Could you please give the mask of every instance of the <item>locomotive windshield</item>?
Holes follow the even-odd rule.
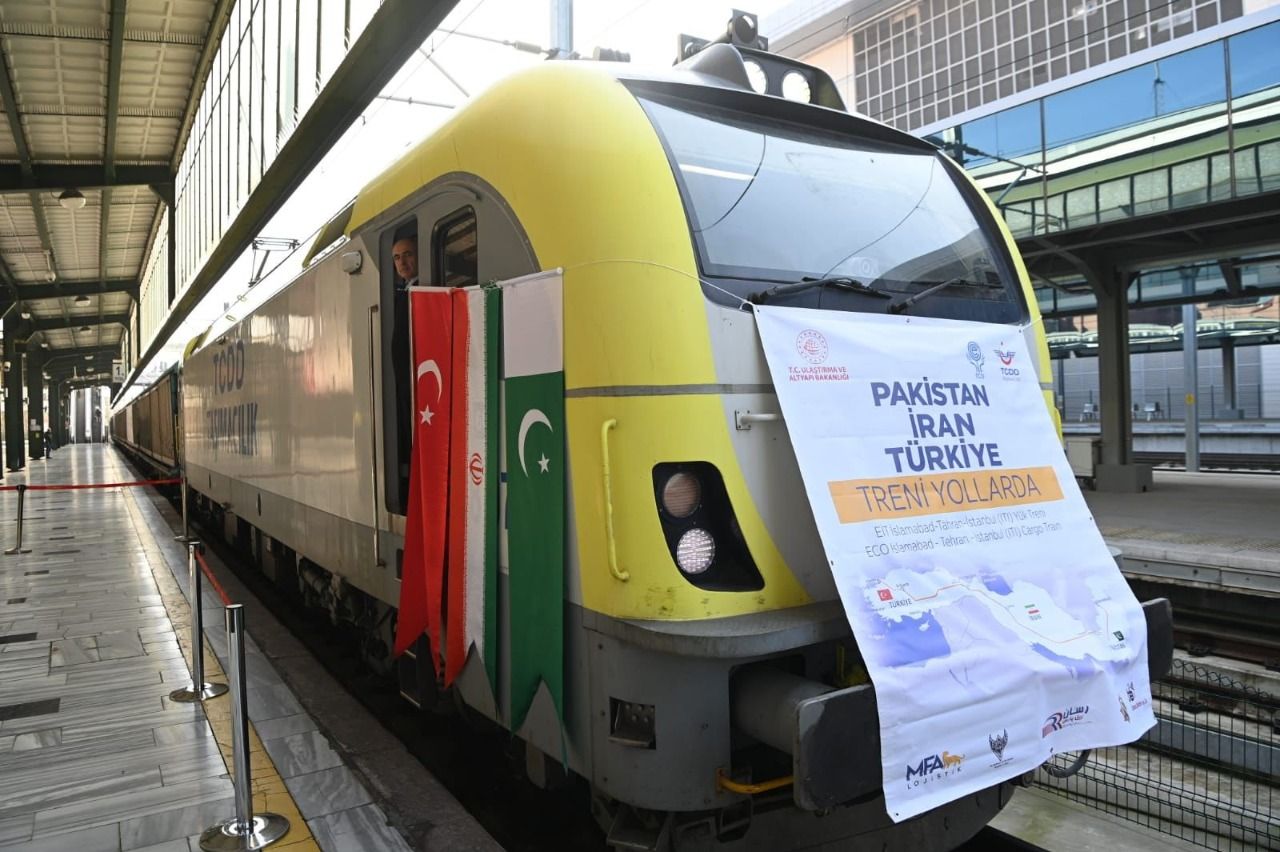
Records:
[[[882,312],[916,296],[911,313],[988,322],[1017,322],[1025,317],[1018,285],[1003,254],[997,250],[999,235],[985,210],[978,216],[972,203],[938,153],[714,107],[697,101],[644,95],[638,97],[666,146],[687,211],[709,297],[725,304],[739,303],[723,290],[745,298],[775,283],[834,277],[850,278],[881,294],[845,288],[812,287],[786,297],[788,305]]]

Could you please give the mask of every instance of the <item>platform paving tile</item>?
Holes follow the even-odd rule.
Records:
[[[293,734],[315,731],[318,727],[314,719],[306,714],[297,714],[260,721],[255,723],[260,737],[263,741],[286,737]]]
[[[51,763],[28,761],[22,764],[8,760],[3,767],[4,773],[0,780],[0,814],[4,814],[10,797],[26,795],[35,790],[57,788],[70,781],[87,783],[95,779],[109,779],[122,774],[143,772],[163,766],[197,760],[218,754],[216,743],[209,740],[161,746],[145,745],[130,750],[102,753],[72,761],[63,760]]]
[[[44,811],[37,811],[34,825],[35,835],[59,833],[82,828],[126,822],[132,819],[186,809],[233,796],[232,782],[224,778],[206,778],[180,784],[127,791],[92,798]],[[151,842],[172,838],[160,837]]]
[[[16,752],[31,751],[61,744],[61,729],[54,728],[17,735],[12,746],[12,751]]]
[[[197,835],[205,829],[234,814],[234,799],[228,798],[189,804],[185,806],[124,820],[120,826],[121,849],[125,852]]]
[[[189,844],[186,838],[181,838],[148,846],[135,848],[132,852],[191,852],[192,847]]]
[[[28,752],[18,752],[0,753],[0,779],[7,780],[10,776],[26,767],[39,767],[47,771],[57,768],[67,772],[67,764],[78,764],[100,756],[110,757],[116,754],[125,754],[135,749],[151,748],[156,743],[150,730],[141,730],[124,735],[107,735],[47,748],[38,753]]]
[[[4,847],[7,852],[119,852],[119,829],[114,825],[99,826],[67,833],[36,838],[20,844]]]
[[[313,730],[276,739],[263,741],[263,745],[278,769],[281,777],[285,779],[341,765],[342,761],[341,757],[330,745],[327,739],[318,731]]]
[[[59,780],[34,781],[17,790],[5,790],[0,817],[17,816],[27,812],[41,812],[75,804],[90,798],[97,798],[120,794],[129,795],[135,792],[162,787],[161,769],[153,765],[134,771],[112,770],[103,777],[91,777],[78,773],[59,773]]]
[[[138,852],[188,852],[197,848],[199,833],[234,811],[225,740],[229,704],[214,702],[207,708],[170,701],[168,693],[192,679],[183,654],[190,630],[184,596],[189,577],[185,548],[172,541],[174,514],[158,498],[140,490],[116,489],[108,491],[34,492],[28,495],[26,530],[33,553],[0,559],[0,849]],[[287,850],[409,850],[361,781],[363,770],[352,771],[250,637],[246,665],[255,795],[260,807],[286,814],[300,832],[285,838]],[[94,444],[60,449],[52,458],[8,478],[7,482],[115,481],[135,478],[112,448]],[[204,597],[206,671],[221,673],[227,651],[219,601],[207,584]],[[0,519],[11,518],[17,502],[13,494],[0,493]],[[12,535],[12,522],[0,521],[0,536]]]
[[[410,848],[396,831],[387,825],[386,817],[378,806],[371,804],[308,820],[308,824],[322,848],[329,852],[366,852],[373,849],[382,852],[411,852]]]
[[[372,797],[347,766],[339,766],[285,779],[286,785],[293,796],[302,814],[309,819],[372,803]]]
[[[12,844],[27,841],[31,837],[34,819],[34,815],[29,813],[24,815],[5,819],[0,817],[0,844]]]
[[[157,744],[166,745],[194,741],[213,740],[213,735],[208,723],[203,718],[195,721],[163,726],[153,729],[154,738]]]

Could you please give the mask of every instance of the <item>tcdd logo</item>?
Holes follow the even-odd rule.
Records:
[[[241,339],[229,345],[213,354],[214,383],[215,393],[222,393],[241,389],[244,383],[245,375],[245,346]]]
[[[796,346],[798,353],[811,364],[820,364],[826,361],[829,353],[828,345],[824,336],[818,331],[809,329],[801,332],[797,337]]]
[[[1017,352],[1013,350],[1005,351],[996,348],[995,353],[998,357],[1002,365],[999,370],[1003,376],[1010,377],[1016,377],[1020,375],[1019,369],[1012,366],[1014,360]]]

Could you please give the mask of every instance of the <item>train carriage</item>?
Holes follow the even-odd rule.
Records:
[[[891,299],[918,296],[916,314],[1006,324],[1022,335],[1053,413],[1044,333],[1027,276],[1001,219],[962,171],[928,144],[844,110],[823,72],[787,60],[721,45],[664,74],[586,63],[548,63],[491,87],[364,189],[320,234],[308,269],[272,299],[185,361],[182,405],[187,478],[202,505],[252,548],[268,574],[375,637],[370,664],[398,672],[406,697],[423,704],[436,698],[436,676],[422,651],[390,659],[406,527],[408,410],[395,374],[397,322],[404,308],[392,262],[393,245],[415,235],[422,284],[464,288],[557,270],[563,293],[563,362],[568,464],[563,622],[564,706],[541,689],[516,733],[528,743],[531,764],[563,763],[591,785],[595,812],[614,844],[628,848],[777,848],[843,844],[855,837],[892,849],[946,849],[960,844],[994,816],[1010,796],[1006,783],[895,826],[884,812],[874,700],[831,577],[757,335],[750,301],[882,313]],[[460,700],[500,724],[511,726],[508,572],[505,550],[498,583],[497,690],[474,653],[453,688]],[[802,74],[814,103],[754,92],[753,80]]]
[[[182,428],[180,412],[181,374],[176,367],[166,373],[127,407],[112,414],[111,431],[113,441],[133,457],[149,467],[168,472],[178,468],[182,453]]]

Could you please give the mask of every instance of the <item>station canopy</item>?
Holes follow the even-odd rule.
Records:
[[[0,123],[0,304],[21,316],[20,332],[28,348],[67,352],[119,350],[130,330],[130,312],[137,299],[141,268],[158,231],[165,198],[173,192],[173,174],[190,129],[210,60],[226,23],[232,0],[5,0],[0,8],[0,94],[5,114]]]

